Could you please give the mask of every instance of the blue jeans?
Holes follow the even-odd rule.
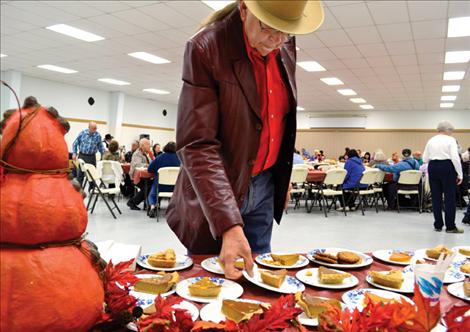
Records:
[[[269,170],[261,173],[256,176],[251,178],[249,189],[242,204],[240,211],[244,224],[244,233],[250,245],[252,252],[260,254],[271,252],[271,238],[273,225],[274,203],[274,186],[271,173]]]

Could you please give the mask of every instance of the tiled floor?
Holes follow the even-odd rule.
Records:
[[[465,230],[465,234],[448,234],[444,232],[438,233],[433,231],[433,219],[432,214],[428,213],[419,214],[412,211],[403,212],[399,214],[397,212],[367,211],[365,217],[358,211],[349,213],[347,217],[338,212],[331,212],[327,218],[318,210],[309,214],[303,209],[294,210],[290,208],[289,213],[283,217],[281,225],[275,225],[273,230],[272,249],[278,251],[286,251],[305,252],[313,248],[322,247],[338,247],[366,251],[391,248],[410,249],[416,249],[433,246],[442,243],[450,247],[461,245],[470,245],[470,227],[462,224],[463,210],[457,210],[457,225]],[[88,238],[94,241],[111,240],[126,243],[142,245],[143,253],[151,252],[170,247],[181,253],[186,253],[185,249],[167,225],[162,212],[159,223],[154,219],[149,219],[143,211],[131,211],[126,205],[124,199],[118,203],[123,212],[116,221],[112,218],[104,203],[99,202],[94,213],[89,216],[87,232]]]

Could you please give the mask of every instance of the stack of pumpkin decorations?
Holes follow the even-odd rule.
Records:
[[[64,137],[70,126],[53,108],[36,106],[22,110],[22,117],[17,110],[5,112],[2,123],[3,135],[0,149],[1,163],[3,175],[0,180],[0,210],[1,230],[0,234],[1,284],[1,310],[0,331],[87,331],[102,315],[104,294],[102,281],[92,261],[89,244],[80,240],[87,226],[87,215],[82,196],[68,179],[66,171],[68,164],[68,152]]]

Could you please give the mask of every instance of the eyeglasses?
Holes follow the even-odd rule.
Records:
[[[281,34],[286,40],[290,39],[292,36],[292,35],[281,31],[270,27],[262,22],[258,18],[260,29],[261,31],[265,33],[273,35],[277,34]]]

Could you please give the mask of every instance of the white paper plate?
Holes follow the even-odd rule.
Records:
[[[147,260],[150,255],[151,254],[148,254],[140,256],[137,259],[137,264],[144,268],[149,270],[160,271],[176,271],[185,269],[193,265],[193,261],[190,257],[183,255],[176,255],[176,263],[174,267],[170,268],[165,268],[155,267],[149,264]]]
[[[239,297],[243,294],[243,287],[237,283],[233,281],[221,278],[209,277],[210,280],[215,283],[222,286],[221,290],[218,297],[198,297],[192,296],[189,292],[188,285],[196,282],[202,279],[204,277],[193,277],[195,278],[186,279],[179,282],[176,287],[176,292],[179,296],[191,301],[199,302],[204,303],[208,303],[216,301],[223,299],[235,299]]]
[[[143,307],[145,307],[153,303],[155,298],[157,297],[157,294],[153,294],[141,292],[134,291],[134,289],[133,285],[130,289],[130,290],[129,294],[137,299],[137,305]],[[139,274],[135,276],[140,279],[159,277],[161,277],[161,275],[155,274]],[[168,292],[160,294],[163,297],[165,297],[174,293],[175,293],[176,289],[176,285],[174,285]]]
[[[363,253],[354,250],[339,248],[316,248],[308,252],[307,256],[309,260],[318,264],[330,267],[338,268],[343,269],[364,267],[373,264],[373,259],[369,256]],[[346,251],[354,253],[358,255],[362,258],[361,262],[357,264],[333,264],[320,261],[315,259],[313,255],[318,252],[323,253],[336,254],[341,251]]]
[[[302,311],[302,313],[298,316],[298,320],[302,325],[307,326],[318,326],[319,324],[318,318],[309,318],[306,313]],[[340,302],[343,311],[346,307],[346,306],[344,303]],[[317,297],[320,298],[324,299],[328,299],[330,298],[322,297]],[[300,308],[300,306],[297,305],[295,306]]]
[[[470,262],[470,260],[469,260],[463,259],[465,260],[461,260],[452,262],[449,268],[449,269],[453,269],[458,271],[464,275],[466,276],[470,276],[470,273],[465,273],[460,270],[461,266],[465,264]]]
[[[414,274],[412,270],[408,270],[408,271],[403,270],[403,273],[404,281],[400,289],[384,286],[374,282],[372,277],[369,275],[367,275],[366,280],[368,283],[378,288],[379,288],[395,292],[404,293],[413,293],[414,291]],[[389,272],[390,271],[380,271],[380,272],[385,274]]]
[[[265,253],[267,254],[263,254],[256,256],[255,261],[261,265],[272,268],[283,269],[295,269],[303,267],[308,265],[309,261],[305,256],[299,255],[299,259],[298,260],[295,264],[291,265],[275,265],[264,262],[262,261],[265,260],[272,260],[271,254],[269,253]],[[278,254],[287,254],[285,253],[275,253]]]
[[[465,275],[463,273],[458,270],[452,268],[448,268],[445,274],[443,283],[446,284],[454,283],[462,281],[465,279]],[[403,269],[403,272],[406,273],[410,271],[410,272],[414,274],[413,266],[409,265]]]
[[[437,259],[432,258],[428,256],[427,257],[426,250],[429,248],[422,248],[424,249],[419,249],[415,251],[415,256],[417,259],[424,258],[428,260],[435,261],[437,261]]]
[[[311,286],[328,289],[343,289],[350,288],[356,286],[359,282],[358,278],[351,274],[351,276],[343,280],[342,284],[323,284],[319,282],[318,268],[307,268],[309,269],[304,269],[296,273],[296,277],[302,282]],[[312,275],[310,277],[306,274],[311,271]],[[334,270],[332,271],[343,272],[339,270]]]
[[[364,302],[365,293],[369,292],[376,295],[384,298],[395,299],[402,299],[410,303],[414,304],[414,302],[408,298],[400,294],[384,290],[373,289],[369,288],[363,288],[361,289],[355,289],[347,292],[343,294],[342,299],[345,304],[351,309],[358,308],[358,310],[362,311],[364,307],[363,300]]]
[[[389,249],[385,249],[387,250],[378,250],[373,252],[372,255],[376,258],[380,260],[391,264],[398,265],[403,265],[405,266],[415,262],[416,261],[416,257],[414,257],[414,252],[412,251],[398,250]],[[395,252],[405,252],[411,256],[412,256],[409,262],[401,262],[393,261],[389,259],[390,255],[394,253]]]
[[[298,280],[294,277],[290,276],[286,276],[284,281],[279,288],[274,287],[266,284],[262,282],[261,275],[256,264],[253,270],[254,276],[252,277],[249,276],[246,270],[242,272],[245,278],[249,281],[258,286],[278,293],[288,294],[295,293],[300,291],[301,292],[305,290],[305,286]]]
[[[201,262],[201,267],[207,271],[212,273],[219,274],[224,274],[224,271],[220,265],[218,261],[218,257],[211,257],[206,259]]]
[[[458,255],[463,256],[467,258],[470,258],[470,255],[465,255],[461,253],[459,253],[459,249],[463,249],[470,250],[470,246],[455,246],[457,247],[453,247],[452,250],[454,250]]]
[[[461,299],[466,301],[470,301],[470,297],[465,296],[464,290],[463,287],[464,282],[458,282],[460,283],[455,283],[448,286],[447,289],[450,294]]]
[[[221,308],[222,310],[222,301],[217,301],[205,305],[201,310],[200,312],[201,320],[213,322],[217,324],[225,320],[226,316],[222,313]],[[264,302],[248,299],[237,299],[237,301],[244,302],[260,304]]]
[[[199,311],[197,307],[193,304],[187,301],[183,300],[178,304],[172,306],[172,308],[179,309],[186,309],[191,315],[192,321],[196,321],[198,319],[199,315]],[[131,323],[127,324],[127,328],[132,331],[138,331],[137,327],[135,323],[131,322]],[[147,305],[146,306],[153,304],[153,301]]]

